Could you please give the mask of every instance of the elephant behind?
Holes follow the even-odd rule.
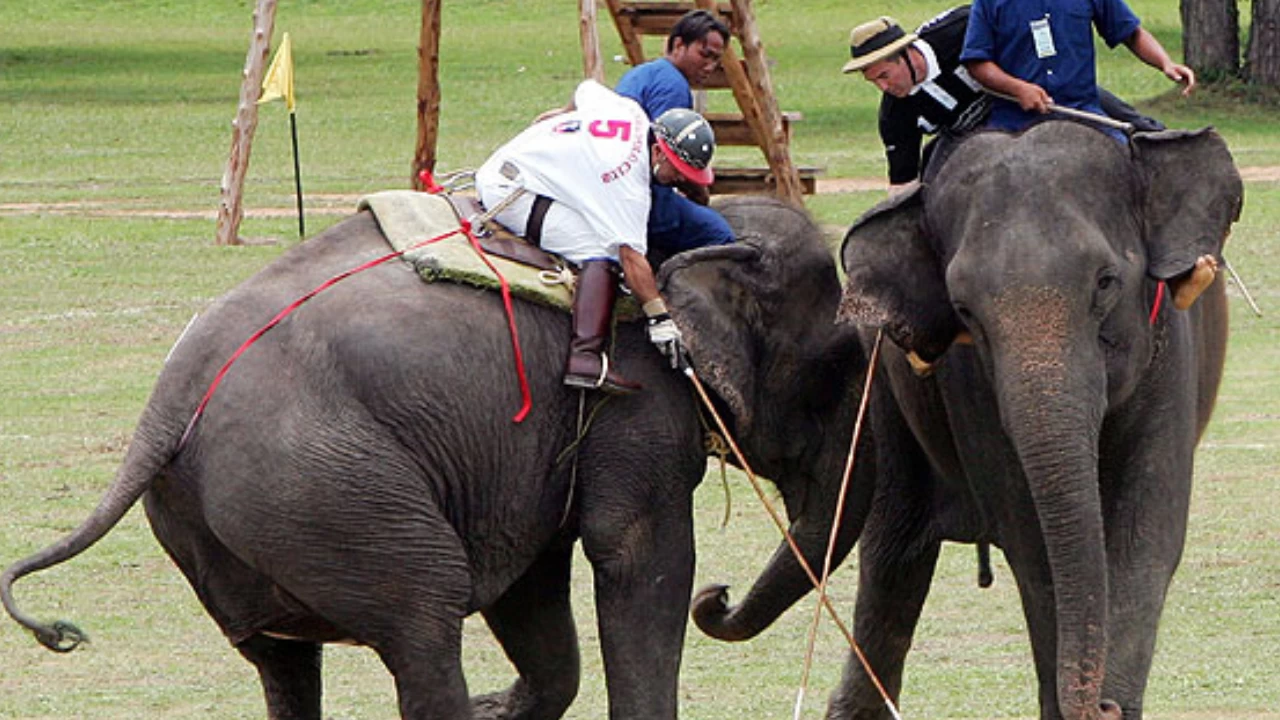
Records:
[[[1223,368],[1227,330],[1226,299],[1220,277],[1188,311],[1176,311],[1158,286],[1207,254],[1216,255],[1241,207],[1243,186],[1223,141],[1213,130],[1137,135],[1127,148],[1088,126],[1051,120],[1018,135],[979,132],[959,143],[941,168],[922,188],[871,209],[850,228],[841,256],[848,275],[842,315],[866,327],[883,327],[894,342],[885,348],[870,406],[881,484],[861,540],[855,635],[892,696],[901,692],[903,666],[943,541],[991,543],[1003,549],[1018,583],[1038,677],[1041,719],[1141,718],[1159,617],[1184,541],[1196,444],[1211,412]],[[759,582],[738,607],[730,608],[723,592],[705,594],[695,604],[695,619],[711,635],[737,640],[770,623],[777,595],[793,596],[795,585]],[[831,718],[888,718],[882,699],[852,656],[828,709]],[[908,352],[934,363],[925,378],[912,371]],[[972,344],[952,344],[965,331]]]
[[[184,445],[179,439],[222,364],[278,311],[329,279],[388,252],[375,220],[365,211],[302,244],[214,303],[178,342],[147,404],[116,480],[92,515],[63,541],[13,564],[0,577],[0,593],[9,614],[53,649],[69,649],[83,637],[71,625],[41,623],[17,610],[11,590],[17,578],[72,558],[104,536],[141,496],[155,535],[232,645],[258,669],[271,719],[320,720],[321,645],[346,641],[372,647],[393,675],[404,719],[559,718],[575,697],[579,681],[579,652],[568,592],[572,547],[579,539],[593,568],[599,629],[612,718],[675,718],[677,679],[694,566],[692,495],[705,470],[702,427],[688,383],[647,343],[641,323],[619,324],[612,356],[645,390],[603,402],[588,394],[589,426],[574,457],[564,452],[577,440],[579,394],[561,385],[570,318],[559,310],[518,302],[515,313],[533,398],[532,413],[519,425],[510,420],[520,402],[506,320],[497,294],[451,283],[424,284],[406,263],[386,263],[330,287],[264,335],[233,364]],[[683,254],[662,267],[659,284],[703,376],[753,465],[775,480],[793,516],[794,530],[815,562],[826,539],[805,529],[830,526],[831,489],[818,479],[838,480],[866,363],[853,329],[832,330],[840,292],[832,255],[807,215],[774,201],[751,198],[722,207],[742,242]],[[460,662],[462,618],[480,611],[520,675],[507,691],[470,699]],[[865,480],[867,501],[855,505],[841,553],[847,552],[869,502],[871,481]]]

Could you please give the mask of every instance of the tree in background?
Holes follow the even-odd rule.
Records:
[[[1273,88],[1280,88],[1280,0],[1253,0],[1251,26],[1247,51],[1247,62],[1245,78],[1251,84]],[[1207,0],[1194,0],[1203,3]]]
[[[1242,79],[1252,85],[1280,89],[1280,0],[1253,0],[1248,41],[1245,52],[1245,65],[1241,65],[1238,0],[1180,0],[1184,61],[1206,82]]]
[[[1182,0],[1180,6],[1184,62],[1193,69],[1204,82],[1211,82],[1239,77],[1240,72],[1239,22],[1237,0]]]

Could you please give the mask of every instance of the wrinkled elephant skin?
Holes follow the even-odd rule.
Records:
[[[147,405],[118,477],[94,515],[65,541],[9,567],[0,579],[6,610],[50,645],[75,643],[65,626],[43,625],[17,610],[10,588],[16,578],[70,558],[101,538],[140,496],[157,537],[227,637],[260,674],[271,718],[320,720],[321,644],[340,640],[370,646],[395,678],[402,718],[560,718],[579,689],[579,651],[569,598],[571,548],[579,539],[592,568],[611,719],[676,717],[677,679],[694,567],[691,496],[706,467],[702,425],[687,381],[646,341],[642,323],[619,324],[612,359],[645,390],[628,397],[586,396],[591,423],[574,457],[561,457],[578,433],[579,393],[560,384],[569,335],[567,314],[518,302],[515,315],[533,397],[532,413],[522,423],[511,422],[521,400],[500,296],[453,283],[424,284],[406,263],[388,263],[349,278],[313,298],[244,353],[221,383],[185,447],[178,445],[186,424],[222,363],[278,310],[335,275],[388,252],[374,220],[362,213],[301,244],[213,305],[178,343]],[[866,365],[855,328],[832,330],[841,292],[832,255],[811,218],[777,201],[744,198],[721,208],[742,239],[738,244],[687,252],[664,263],[658,282],[703,377],[752,464],[777,483],[799,527],[806,507],[833,507],[820,478],[838,480]],[[470,699],[460,663],[462,619],[479,610],[520,674],[508,691]],[[852,506],[864,517],[870,502]]]
[[[920,188],[875,206],[851,227],[841,253],[847,277],[840,318],[862,327],[867,342],[878,327],[888,335],[870,402],[879,488],[861,537],[855,634],[872,667],[895,699],[901,690],[903,666],[944,540],[995,544],[1004,551],[1019,587],[1036,665],[1042,720],[1139,719],[1164,597],[1184,543],[1195,445],[1209,418],[1221,376],[1227,332],[1226,302],[1221,277],[1185,312],[1164,303],[1149,323],[1158,283],[1190,269],[1201,255],[1217,256],[1242,203],[1242,184],[1222,139],[1212,130],[1138,135],[1128,147],[1086,125],[1050,120],[1019,135],[979,132],[954,145]],[[697,625],[718,638],[744,639],[769,623],[758,616],[751,628],[733,627],[731,620],[751,604],[773,607],[805,586],[785,579],[758,583],[738,607],[728,607],[724,592],[712,587],[697,599]],[[890,718],[881,696],[852,655],[827,710],[830,718]],[[912,353],[933,365],[922,377],[907,359]]]
[[[1040,684],[1041,717],[1045,720],[1115,717],[1140,718],[1161,609],[1185,539],[1194,449],[1212,409],[1223,366],[1228,316],[1221,278],[1186,312],[1164,303],[1149,322],[1158,282],[1188,271],[1200,255],[1217,256],[1242,203],[1242,185],[1223,141],[1212,130],[1136,136],[1129,148],[1081,124],[1048,121],[1019,136],[983,132],[958,145],[927,186],[913,195],[870,211],[849,231],[841,258],[848,272],[843,316],[867,326],[884,326],[898,347],[885,353],[886,388],[875,423],[883,452],[903,459],[881,464],[885,494],[868,521],[862,544],[857,632],[896,694],[902,667],[942,540],[992,542],[1003,549],[1020,589]],[[851,664],[830,705],[832,717],[878,717],[862,671]],[[909,369],[903,350],[937,360],[934,375],[922,379]],[[973,345],[947,345],[963,329]]]

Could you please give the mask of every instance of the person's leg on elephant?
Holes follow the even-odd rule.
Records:
[[[683,196],[670,187],[654,184],[651,188],[651,204],[647,230],[648,242],[647,256],[652,267],[656,268],[664,261],[676,253],[699,247],[732,243],[736,238],[726,220],[713,208],[699,204]]]
[[[605,347],[610,336],[614,304],[616,298],[618,281],[618,265],[610,259],[598,258],[582,261],[574,289],[570,346],[564,374],[564,384],[570,387],[585,389],[599,389],[608,393],[623,394],[638,391],[641,386],[624,378],[612,368]]]
[[[1113,119],[1131,124],[1136,132],[1158,132],[1166,129],[1165,125],[1159,120],[1143,114],[1128,103],[1099,85],[1098,92],[1101,107],[1106,115]]]
[[[561,203],[553,201],[541,210],[539,245],[545,250],[558,254],[579,268],[573,296],[570,349],[564,372],[564,383],[570,387],[601,390],[618,394],[634,392],[642,388],[614,371],[605,350],[612,326],[613,308],[617,293],[618,265],[608,254],[594,229],[582,215]],[[517,176],[510,177],[486,164],[476,173],[476,187],[482,203],[489,209],[496,208],[521,187]],[[527,236],[537,196],[526,193],[511,202],[493,218],[518,235]]]
[[[921,152],[920,181],[926,183],[930,182],[937,174],[963,136],[943,129],[924,144]]]
[[[577,695],[580,678],[580,653],[569,593],[573,542],[553,543],[517,581],[483,612],[486,622],[519,674],[519,679],[506,690],[474,698],[472,707],[475,720],[522,717],[549,718],[562,716]]]
[[[642,386],[628,380],[613,368],[606,350],[611,336],[614,305],[618,291],[620,266],[586,218],[576,211],[559,202],[552,202],[546,211],[542,226],[542,249],[559,254],[579,268],[574,290],[569,351],[564,372],[564,385],[584,389],[598,389],[608,393],[623,394],[640,390]]]

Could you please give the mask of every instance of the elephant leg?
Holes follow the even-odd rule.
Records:
[[[389,518],[404,518],[403,522],[330,523],[300,528],[289,558],[292,565],[279,567],[275,575],[280,586],[311,613],[358,642],[374,649],[394,679],[403,720],[454,720],[471,717],[471,703],[462,669],[462,627],[469,608],[473,585],[470,565],[461,540],[436,507],[422,504],[386,510]]]
[[[593,567],[597,618],[605,670],[611,720],[642,718],[649,720],[674,719],[677,714],[677,684],[693,578],[694,558],[691,498],[688,492],[670,498],[668,505],[652,508],[623,525],[584,524],[583,548]],[[609,482],[623,481],[615,475]],[[595,516],[584,510],[584,518]]]
[[[264,690],[269,720],[322,720],[321,689],[322,680],[321,669],[322,647],[316,643],[272,638],[264,635],[255,635],[237,645],[237,649],[257,670]]]
[[[1131,472],[1123,482],[1105,484],[1104,500],[1109,578],[1108,657],[1103,696],[1119,703],[1125,720],[1139,720],[1143,715],[1143,699],[1155,648],[1158,623],[1163,610],[1167,589],[1180,559],[1185,538],[1191,488],[1191,440],[1187,438],[1180,451],[1156,443],[1138,449],[1139,456],[1129,463],[1130,468],[1167,468],[1165,473]],[[1182,463],[1180,469],[1169,469],[1170,459]]]
[[[1008,514],[1002,525],[1004,552],[1017,585],[1027,626],[1038,683],[1038,696],[1042,720],[1062,720],[1058,705],[1057,682],[1057,622],[1055,596],[1045,546],[1037,523],[1010,521],[1009,517],[1017,517],[1018,512]],[[1035,517],[1028,496],[1022,517]]]
[[[894,522],[881,521],[867,526],[861,539],[859,562],[859,581],[855,612],[855,638],[868,663],[895,703],[900,697],[905,660],[930,587],[941,545],[939,541],[921,542],[917,537],[888,536]],[[829,699],[827,717],[833,720],[884,720],[891,717],[883,698],[856,655],[850,652],[841,682]]]
[[[579,687],[580,671],[579,648],[569,595],[572,543],[552,547],[542,555],[526,573],[491,606],[482,612],[489,626],[520,674],[519,678],[508,690],[472,699],[475,719],[536,720],[560,718],[575,698]]]

